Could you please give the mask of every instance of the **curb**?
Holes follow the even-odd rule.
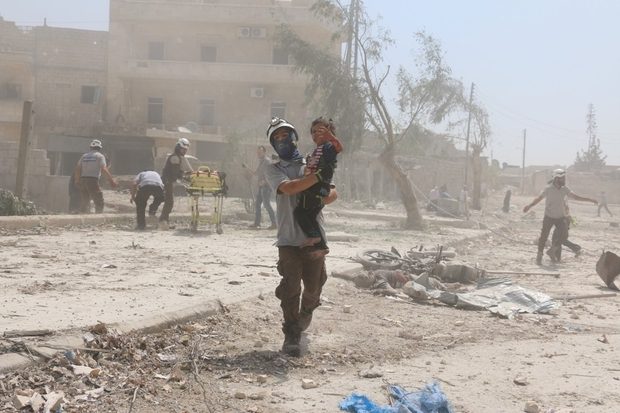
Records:
[[[146,333],[156,333],[176,324],[182,324],[203,317],[212,316],[222,312],[224,306],[241,302],[254,297],[255,293],[238,296],[230,300],[213,299],[201,305],[194,306],[131,322],[110,324],[114,328],[123,333],[135,332]],[[59,352],[72,349],[83,345],[82,334],[71,333],[66,335],[54,336],[43,345],[34,345],[29,348],[37,354],[29,357],[21,353],[10,353],[0,354],[0,373],[16,370],[34,365],[52,357]]]

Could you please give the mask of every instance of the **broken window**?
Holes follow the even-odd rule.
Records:
[[[199,120],[201,125],[215,125],[215,101],[212,99],[200,99],[200,107]]]
[[[216,62],[217,52],[217,48],[214,46],[210,46],[204,45],[202,46],[201,47],[201,61],[206,62]]]
[[[21,99],[22,95],[22,89],[21,84],[11,83],[6,83],[0,86],[0,99],[9,100],[16,100]]]
[[[86,104],[98,104],[99,102],[101,92],[99,91],[101,90],[99,86],[81,86],[81,97],[80,102]]]
[[[164,60],[164,43],[162,42],[149,42],[148,45],[148,59],[153,60]]]
[[[289,63],[289,55],[284,49],[280,48],[274,48],[273,51],[273,59],[272,63],[275,65],[288,65]]]
[[[271,107],[271,118],[277,117],[280,118],[286,118],[286,103],[284,102],[272,102]]]
[[[154,98],[148,97],[148,105],[147,120],[149,124],[156,124],[160,125],[163,124],[163,98]]]

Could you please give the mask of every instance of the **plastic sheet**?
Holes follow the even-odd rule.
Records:
[[[376,404],[365,395],[355,393],[348,397],[340,403],[340,409],[352,413],[454,413],[446,396],[441,389],[438,383],[434,382],[427,385],[419,391],[408,393],[401,387],[392,385],[388,388],[390,395],[394,401],[391,405],[385,405],[381,406]]]

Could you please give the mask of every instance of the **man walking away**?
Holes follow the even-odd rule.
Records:
[[[163,183],[159,174],[154,171],[143,171],[136,176],[130,191],[131,195],[130,203],[135,202],[136,208],[137,225],[136,229],[140,230],[144,230],[146,226],[145,212],[148,199],[152,196],[153,200],[149,207],[149,217],[155,217],[159,206],[164,200]]]
[[[105,157],[101,152],[102,148],[102,144],[100,140],[93,140],[90,144],[90,151],[81,156],[74,172],[74,177],[75,185],[80,187],[81,202],[80,209],[82,213],[90,213],[90,202],[92,198],[95,205],[95,213],[103,213],[104,203],[103,194],[99,185],[99,181],[102,172],[109,181],[110,185],[114,188],[118,186],[117,182],[108,170]]]

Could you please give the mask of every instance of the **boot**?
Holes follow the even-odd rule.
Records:
[[[283,326],[283,330],[285,337],[282,347],[282,352],[292,357],[300,357],[301,353],[300,344],[301,336],[301,332],[299,328],[295,328]]]
[[[548,249],[546,253],[552,262],[554,263],[558,262],[557,252],[557,248],[556,246],[552,246],[552,247]]]
[[[536,265],[542,265],[542,257],[543,259],[542,251],[539,251],[537,254],[536,261]]]

